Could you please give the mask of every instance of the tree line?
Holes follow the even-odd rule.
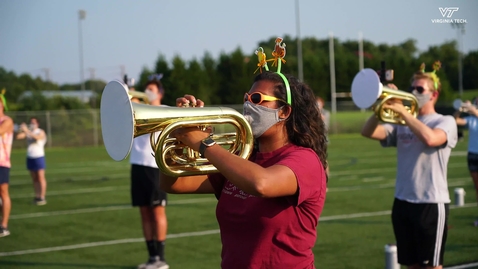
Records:
[[[164,103],[172,105],[177,97],[187,94],[192,94],[204,100],[207,104],[218,105],[236,104],[241,103],[244,93],[249,90],[257,67],[257,57],[253,51],[244,52],[240,47],[229,54],[222,52],[216,60],[207,50],[202,57],[186,61],[177,55],[169,62],[163,54],[159,55],[153,68],[143,68],[135,86],[136,89],[143,89],[149,75],[163,73],[162,81],[165,89]],[[452,101],[453,93],[458,91],[458,60],[459,55],[456,41],[449,41],[439,45],[429,47],[427,51],[419,51],[416,45],[417,41],[410,39],[398,44],[375,44],[369,41],[363,40],[364,68],[380,69],[381,62],[385,61],[387,69],[394,69],[394,83],[401,89],[408,88],[412,73],[418,70],[422,62],[426,64],[426,69],[431,71],[433,62],[437,60],[441,60],[442,66],[438,73],[443,86],[442,101]],[[61,85],[25,74],[17,75],[0,67],[0,89],[7,88],[6,97],[12,110],[74,109],[88,107],[98,107],[100,102],[96,100],[90,104],[82,104],[70,98],[57,98],[53,100],[42,99],[38,93],[43,90],[54,90],[63,91],[80,89],[80,84],[67,84]],[[303,67],[304,81],[309,84],[317,96],[330,100],[330,80],[329,39],[302,38]],[[359,69],[359,59],[358,42],[351,40],[342,41],[334,39],[336,86],[336,92],[349,92],[352,81]],[[463,55],[463,86],[465,90],[478,89],[478,50]],[[285,35],[284,42],[287,46],[286,64],[282,65],[282,72],[298,75],[297,39]],[[85,88],[95,90],[100,96],[106,82],[99,80],[87,80]],[[270,60],[276,36],[260,42],[257,47],[263,47]],[[35,94],[19,103],[18,99],[24,91],[31,91]],[[270,70],[276,69],[269,63]]]

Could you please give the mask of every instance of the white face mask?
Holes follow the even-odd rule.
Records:
[[[147,90],[146,88],[145,93],[147,96],[150,102],[153,101],[157,100],[159,97],[160,96],[156,93],[155,93],[148,89]]]
[[[431,97],[431,93],[423,94],[418,93],[416,90],[413,90],[412,94],[417,98],[418,102],[419,109],[420,108],[422,107],[429,102]]]
[[[279,118],[278,113],[281,108],[273,109],[258,105],[253,104],[248,101],[245,101],[243,109],[243,113],[247,121],[250,123],[254,138],[258,138],[263,134],[271,127],[279,122],[285,120]]]

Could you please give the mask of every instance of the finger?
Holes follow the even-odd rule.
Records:
[[[206,132],[210,134],[214,132],[214,130],[213,126],[207,126],[205,132]]]
[[[204,107],[204,103],[205,104],[202,100],[198,99],[197,98],[197,102],[196,106],[199,107]]]
[[[185,98],[190,101],[191,104],[194,108],[197,104],[197,101],[195,97],[192,95],[187,94],[183,96],[185,97],[183,98]]]
[[[178,137],[180,133],[179,129],[177,129],[175,130],[170,133],[170,137],[178,138],[176,137]]]
[[[189,106],[190,101],[186,98],[185,97],[181,97],[176,99],[176,106],[179,107],[185,107]]]
[[[386,85],[388,86],[386,87],[390,87],[389,88],[397,90],[398,89],[397,86],[391,83],[390,83]]]

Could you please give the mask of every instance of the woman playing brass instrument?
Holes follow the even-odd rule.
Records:
[[[33,182],[34,192],[34,198],[33,203],[37,205],[44,205],[47,203],[45,198],[47,186],[47,183],[45,173],[46,168],[45,153],[44,147],[47,141],[47,137],[45,131],[40,128],[40,123],[39,119],[35,117],[31,117],[29,127],[24,123],[20,125],[21,132],[17,134],[16,139],[25,139],[28,145],[27,150],[26,166],[30,173]]]
[[[161,187],[169,193],[203,193],[214,194],[218,200],[216,215],[219,223],[222,245],[222,268],[234,269],[253,268],[315,268],[313,250],[317,237],[316,229],[326,196],[327,141],[324,123],[317,108],[314,94],[308,86],[291,76],[285,76],[280,73],[267,71],[256,76],[250,91],[244,95],[244,114],[250,123],[256,143],[256,149],[247,161],[231,153],[211,140],[208,133],[196,128],[179,129],[174,135],[178,140],[205,156],[221,173],[204,176],[196,176],[175,178],[162,175]],[[203,102],[189,94],[177,99],[177,106],[184,106],[191,103],[196,106],[204,106]]]

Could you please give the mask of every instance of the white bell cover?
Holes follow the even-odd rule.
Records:
[[[135,124],[133,108],[128,91],[128,87],[122,82],[118,80],[113,80],[105,86],[101,99],[100,111],[102,134],[104,144],[108,153],[111,158],[117,161],[125,160],[131,150],[134,136],[134,124]]]
[[[360,71],[354,78],[351,88],[352,98],[357,107],[364,109],[371,107],[377,100],[380,96],[382,92],[383,86],[378,75],[375,70],[367,68]]]

